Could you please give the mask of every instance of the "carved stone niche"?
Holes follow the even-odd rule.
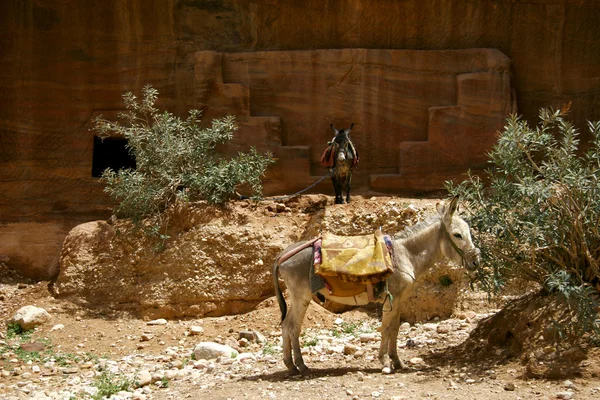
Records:
[[[355,123],[352,138],[360,153],[360,162],[353,178],[353,193],[419,193],[443,189],[445,180],[462,180],[467,169],[477,170],[485,166],[486,156],[509,114],[516,111],[514,96],[511,87],[510,60],[497,49],[477,49],[432,51],[360,49],[337,49],[333,50],[279,51],[236,53],[198,52],[195,56],[195,106],[204,110],[204,116],[209,118],[231,114],[236,115],[240,129],[228,150],[232,152],[252,146],[273,152],[279,161],[268,171],[265,183],[265,194],[291,193],[303,189],[328,172],[318,164],[320,156],[331,136],[330,123],[341,129]],[[334,190],[326,179],[312,190],[330,195]]]

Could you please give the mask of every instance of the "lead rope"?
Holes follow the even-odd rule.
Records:
[[[386,278],[385,283],[385,297],[382,306],[382,311],[385,312],[389,312],[393,311],[393,303],[392,305],[393,300],[393,296],[389,290],[388,285],[388,281]],[[390,307],[386,309],[386,302],[389,306]]]
[[[385,282],[385,296],[384,300],[382,304],[382,311],[385,312],[389,312],[393,311],[393,296],[389,290],[388,283],[388,279],[386,279]],[[393,263],[393,245],[391,241],[391,238],[389,239],[390,245],[389,247],[385,238],[384,236],[384,243],[385,243]],[[389,305],[388,309],[385,308],[387,302],[388,306]],[[380,231],[382,231],[382,228],[380,227]]]
[[[312,184],[306,188],[292,194],[279,197],[261,198],[263,197],[251,196],[253,197],[242,195],[236,192],[240,200],[244,200],[248,199],[258,201],[280,201],[288,199],[296,196],[305,192],[313,187],[319,183],[326,178],[330,177],[334,174],[332,170],[329,174],[323,176],[317,181]]]

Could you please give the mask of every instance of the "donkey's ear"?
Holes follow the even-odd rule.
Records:
[[[355,124],[353,123],[352,122],[348,131],[349,134],[350,132],[353,128]]]
[[[459,205],[458,204],[459,196],[457,195],[452,198],[452,199],[449,206],[449,211],[450,215],[453,215],[458,212]]]
[[[459,197],[455,195],[447,206],[444,202],[438,202],[436,205],[436,209],[440,217],[446,220],[450,220],[454,214],[458,209],[458,201]]]
[[[337,131],[334,126],[332,122],[330,125],[331,128],[334,132],[335,133],[337,134]]]
[[[436,208],[437,212],[440,217],[444,217],[446,210],[446,205],[443,201],[441,202],[437,202],[436,204]]]

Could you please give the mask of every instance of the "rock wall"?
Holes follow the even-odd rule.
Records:
[[[268,191],[280,193],[299,188],[299,179],[310,180],[320,175],[314,160],[321,148],[314,146],[327,137],[330,117],[343,126],[358,116],[361,120],[356,139],[362,134],[381,133],[375,144],[386,151],[386,158],[367,152],[361,164],[356,187],[372,192],[431,189],[423,184],[459,174],[467,163],[480,163],[480,156],[473,152],[483,132],[495,131],[496,126],[471,111],[456,107],[460,99],[451,100],[444,84],[439,93],[428,86],[413,85],[415,100],[424,104],[418,111],[410,104],[401,111],[402,99],[385,90],[386,84],[399,85],[400,80],[388,83],[384,71],[386,49],[441,51],[483,48],[496,49],[510,60],[510,76],[502,71],[499,81],[462,71],[463,102],[472,109],[471,99],[484,99],[487,88],[506,94],[506,84],[515,89],[517,110],[533,122],[540,106],[557,106],[572,100],[574,121],[582,128],[586,119],[600,119],[599,99],[600,87],[600,27],[596,21],[600,5],[594,0],[440,0],[436,1],[340,0],[217,0],[213,1],[179,0],[84,1],[80,0],[10,0],[0,3],[0,261],[34,278],[50,278],[57,273],[56,252],[68,230],[81,222],[108,217],[110,204],[96,178],[91,177],[93,138],[88,129],[91,116],[100,113],[110,116],[122,107],[121,94],[126,91],[138,92],[144,84],[152,84],[161,92],[161,106],[181,115],[204,102],[200,74],[199,51],[213,51],[226,68],[219,72],[225,89],[248,89],[248,102],[235,107],[247,108],[244,124],[259,128],[239,133],[256,145],[263,141],[277,148],[282,168],[269,171]],[[268,95],[256,89],[257,75],[243,75],[243,64],[258,72],[264,65],[280,65],[273,75],[284,73],[286,58],[293,70],[298,66],[304,83],[310,83],[301,94],[326,92],[327,79],[305,81],[311,70],[310,57],[315,56],[315,72],[331,61],[330,77],[343,77],[345,57],[361,54],[376,59],[380,66],[355,63],[353,71],[313,104],[302,103],[304,108],[284,110],[283,104],[267,104]],[[431,59],[422,59],[421,73],[431,68],[442,71],[447,62],[443,57],[431,65]],[[353,84],[364,85],[357,97],[346,98],[337,87],[353,92]],[[392,144],[382,140],[388,129],[406,142]],[[319,109],[319,105],[326,107],[313,122],[310,115],[302,124],[300,116]],[[444,138],[446,126],[454,126],[458,136]],[[279,90],[279,100],[292,103],[296,99]],[[250,54],[268,54],[265,61],[250,60]],[[448,145],[458,147],[460,157],[445,151]],[[428,140],[438,145],[423,146],[423,137],[434,129]],[[439,157],[441,163],[433,169],[427,161]],[[339,49],[327,55],[314,50]],[[327,185],[315,188],[321,192],[332,189]],[[287,84],[296,84],[294,75]]]
[[[331,135],[330,122],[342,129],[355,122],[352,138],[360,154],[360,162],[352,180],[353,191],[362,193],[383,192],[393,193],[420,192],[442,189],[447,179],[462,180],[465,170],[481,168],[506,118],[514,109],[510,80],[510,60],[498,50],[485,49],[435,51],[343,49],[339,50],[283,51],[230,53],[198,52],[196,56],[194,88],[196,107],[205,109],[205,116],[209,117],[232,113],[238,117],[240,129],[232,150],[253,145],[272,151],[279,161],[271,170],[265,181],[266,192],[279,193],[301,190],[327,172],[318,162]],[[330,182],[324,182],[318,190],[331,194]]]

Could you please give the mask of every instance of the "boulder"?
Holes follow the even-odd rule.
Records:
[[[51,316],[45,309],[30,305],[20,308],[13,316],[9,322],[16,323],[24,330],[30,330],[49,321],[51,318]]]

